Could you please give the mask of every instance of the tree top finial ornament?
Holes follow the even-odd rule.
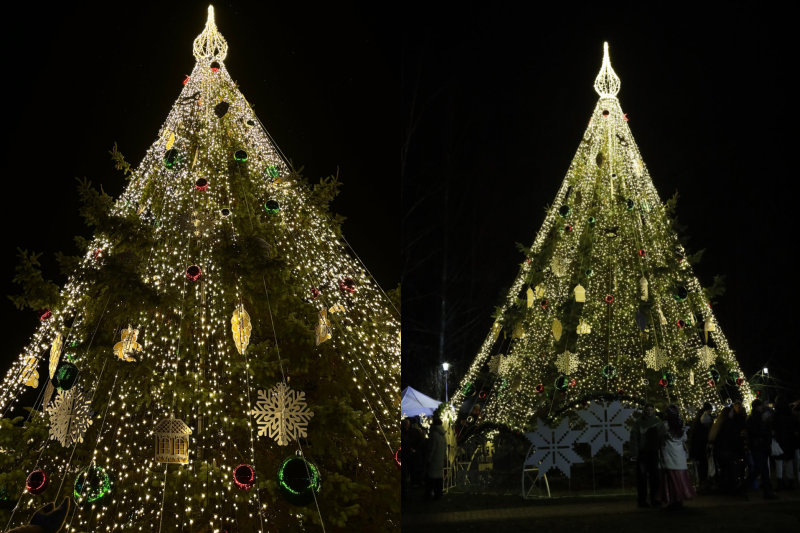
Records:
[[[601,98],[611,97],[615,98],[620,89],[621,83],[619,78],[614,71],[610,62],[608,42],[604,42],[604,55],[602,65],[599,73],[594,82],[594,88]]]
[[[207,22],[203,31],[193,42],[193,54],[198,61],[206,61],[210,62],[215,60],[220,61],[224,60],[227,54],[228,45],[226,41],[218,31],[214,19],[214,10],[213,5],[209,5]]]

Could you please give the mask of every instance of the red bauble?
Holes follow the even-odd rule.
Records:
[[[207,179],[205,178],[198,178],[195,183],[195,189],[196,189],[200,191],[204,191],[208,189],[209,187],[209,183]]]
[[[628,114],[626,113],[623,114],[624,121],[628,122],[629,120]]]
[[[40,321],[45,321],[51,318],[52,317],[52,313],[50,309],[46,309],[41,311],[39,317]]]
[[[707,381],[708,386],[710,387],[714,387],[716,386],[716,382],[712,379],[710,377]]]
[[[219,68],[217,67],[211,67],[211,71],[216,73],[217,72],[219,71]]]
[[[401,465],[401,447],[399,447],[395,453],[394,456],[394,460],[397,466],[400,467]]]
[[[321,294],[320,290],[318,288],[314,287],[311,290],[311,295],[312,299],[317,299]]]
[[[614,298],[613,295],[609,294],[605,296],[604,300],[605,302],[610,304],[614,302]]]
[[[480,399],[484,399],[487,397],[487,393],[486,390],[481,390],[479,393],[479,397]]]
[[[575,378],[572,378],[569,383],[569,387],[573,387],[576,386],[577,382]]]
[[[245,464],[240,464],[233,471],[234,484],[241,490],[248,491],[254,486],[255,480],[255,473],[252,466]]]
[[[667,387],[668,385],[668,383],[666,379],[661,378],[658,383],[659,385],[663,387]]]
[[[639,249],[638,253],[640,257],[644,257],[646,256],[646,252],[644,248],[640,248],[642,249]]]
[[[93,252],[93,259],[97,261],[98,260],[101,258],[102,250],[101,248],[96,248]]]
[[[744,379],[740,377],[741,378],[737,378],[736,381],[737,386],[741,386],[744,382]]]
[[[186,278],[192,281],[197,281],[202,276],[202,272],[199,266],[195,265],[191,265],[193,266],[188,267],[186,271]]]
[[[356,286],[355,281],[351,278],[345,278],[339,281],[339,287],[341,291],[352,294],[356,291]]]
[[[535,390],[537,393],[541,393],[544,391],[544,387],[543,384],[539,383],[541,384],[536,385]]]
[[[680,319],[678,321],[677,319],[676,325],[680,328],[684,328],[685,326],[686,325],[684,320]]]
[[[602,113],[603,116],[605,117],[609,116],[610,112],[608,110],[604,110]]]
[[[184,85],[186,85],[190,79],[190,76],[188,75],[186,75],[185,78],[182,83]]]
[[[571,233],[573,228],[572,227],[572,226],[568,224],[564,226],[564,232],[567,233]]]
[[[541,299],[540,305],[543,310],[546,310],[548,307],[549,303],[547,299],[543,299],[542,301]]]
[[[49,479],[46,474],[42,469],[38,469],[31,472],[26,479],[26,488],[29,493],[36,495],[40,494],[45,491],[49,483]]]

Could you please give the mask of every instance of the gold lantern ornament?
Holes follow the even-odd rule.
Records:
[[[573,290],[576,302],[585,302],[586,300],[586,291],[584,287],[582,285],[578,284]]]
[[[232,332],[234,341],[238,351],[240,354],[244,354],[249,344],[249,340],[252,329],[250,316],[241,303],[234,311],[231,321]]]
[[[159,463],[169,463],[184,464],[188,463],[189,440],[189,436],[193,431],[181,420],[169,417],[161,420],[154,428],[155,440],[155,461]]]

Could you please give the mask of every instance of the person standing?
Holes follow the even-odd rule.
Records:
[[[429,499],[432,497],[436,500],[441,498],[443,490],[443,471],[446,455],[446,449],[445,432],[440,418],[434,418],[430,429],[427,455],[426,476],[426,486],[425,499]]]
[[[761,399],[754,399],[751,405],[752,409],[746,423],[748,442],[754,465],[754,470],[751,475],[751,479],[759,478],[759,484],[765,499],[777,499],[772,489],[768,464],[772,437],[770,428],[766,419],[768,415],[766,406]]]
[[[746,457],[746,416],[743,406],[738,402],[730,406],[725,407],[715,421],[709,433],[709,444],[718,469],[718,484],[721,491],[728,494],[746,496],[746,489],[744,477],[744,468]]]
[[[659,499],[671,509],[682,507],[684,500],[691,499],[696,495],[689,479],[685,447],[686,433],[677,405],[672,404],[667,407],[666,414],[666,420],[663,424],[665,437],[661,452],[662,481],[659,492]]]
[[[689,455],[697,469],[699,490],[706,490],[708,487],[708,480],[709,460],[713,461],[708,452],[708,443],[710,430],[714,421],[713,414],[713,407],[709,402],[705,402],[702,407],[698,412],[690,430],[689,447]]]
[[[647,403],[642,414],[633,425],[630,435],[630,452],[637,465],[637,494],[639,507],[658,506],[657,494],[658,486],[658,458],[663,432],[662,421],[656,416],[653,403]],[[648,486],[649,488],[650,503],[648,505]]]
[[[797,420],[793,417],[790,405],[785,396],[780,396],[776,399],[773,428],[775,440],[780,447],[782,454],[775,456],[775,471],[777,482],[777,490],[790,489],[794,488],[794,463],[795,453],[798,447],[798,429]]]

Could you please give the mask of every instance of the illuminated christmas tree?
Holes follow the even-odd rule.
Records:
[[[60,291],[42,280],[34,257],[24,254],[19,271],[25,290],[17,305],[41,309],[41,324],[0,386],[0,406],[5,417],[21,407],[19,398],[27,386],[40,390],[29,420],[3,418],[0,430],[0,481],[3,524],[26,524],[36,508],[69,495],[76,502],[67,518],[70,531],[399,531],[399,471],[393,459],[399,444],[399,313],[351,253],[327,207],[338,186],[334,178],[310,187],[283,158],[225,68],[227,43],[217,30],[211,6],[208,21],[192,47],[197,62],[160,132],[138,167],[130,167],[115,150],[115,159],[130,181],[117,201],[83,183],[84,216],[95,229],[84,256],[62,261],[72,265],[72,275]]]
[[[462,404],[462,421],[469,427],[498,425],[517,430],[531,427],[538,417],[554,417],[589,400],[618,398],[635,403],[651,400],[657,404],[676,403],[684,409],[696,408],[708,401],[719,406],[729,399],[750,401],[752,396],[734,355],[712,313],[708,295],[696,278],[673,225],[674,200],[662,204],[641,156],[616,95],[621,83],[611,66],[606,43],[602,67],[593,85],[600,97],[570,167],[534,241],[506,298],[496,312],[496,320],[454,399]]]

